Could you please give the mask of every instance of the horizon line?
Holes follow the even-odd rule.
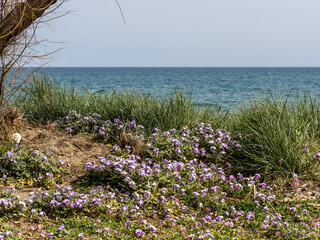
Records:
[[[37,66],[27,66],[24,68],[320,68],[320,66],[43,66],[41,67]]]

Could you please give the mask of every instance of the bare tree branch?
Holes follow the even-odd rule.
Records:
[[[46,23],[55,18],[56,14],[49,19],[47,16],[56,11],[65,0],[0,0],[0,82],[0,108],[4,105],[8,104],[11,98],[16,94],[18,90],[24,87],[30,78],[29,73],[25,73],[24,66],[35,59],[43,59],[47,57],[47,54],[37,55],[36,47],[43,41],[38,41],[36,37],[36,31],[39,25],[39,24]],[[62,16],[65,14],[59,14]]]
[[[27,28],[37,19],[42,16],[49,7],[57,2],[57,0],[27,0],[20,3],[15,6],[7,16],[3,18],[3,19],[0,23],[0,53],[1,55],[5,48],[9,43],[11,39],[17,36],[21,33]]]

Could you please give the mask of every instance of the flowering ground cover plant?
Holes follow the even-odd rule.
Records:
[[[56,149],[55,147],[51,148],[48,148],[44,151],[28,149],[22,145],[15,144],[11,150],[6,152],[0,159],[0,176],[2,176],[1,182],[10,183],[19,186],[27,185],[31,186],[35,185],[48,186],[55,184],[59,181],[60,174],[63,172],[61,167],[65,164],[63,160],[58,160],[54,159],[51,155]]]
[[[89,117],[82,117],[74,111],[69,115],[54,121],[63,129],[70,134],[87,133],[94,134],[97,140],[111,144],[118,144],[129,153],[134,151],[136,146],[135,142],[142,142],[146,151],[148,152],[149,156],[160,161],[164,159],[178,159],[184,161],[192,159],[195,157],[205,159],[217,161],[223,159],[227,159],[227,156],[233,151],[241,148],[239,141],[242,135],[238,135],[236,140],[231,137],[230,133],[222,129],[213,129],[210,124],[198,123],[193,126],[189,129],[188,126],[180,130],[172,129],[169,131],[162,131],[156,127],[151,137],[144,136],[143,131],[144,127],[136,124],[135,120],[131,121],[123,122],[118,119],[112,121],[108,120],[104,121],[100,119],[100,115],[96,113]],[[124,133],[136,139],[126,143],[129,145],[124,145],[121,141],[121,137]],[[117,151],[122,150],[116,146],[113,150]]]
[[[296,239],[305,237],[317,239],[320,225],[319,211],[311,206],[318,203],[314,200],[299,203],[291,202],[281,202],[276,186],[271,186],[260,182],[260,175],[247,178],[239,174],[235,176],[227,176],[221,168],[194,160],[186,164],[167,161],[160,169],[159,175],[147,174],[140,177],[135,175],[145,171],[146,166],[154,166],[150,163],[142,162],[129,174],[133,180],[140,178],[140,184],[135,184],[133,188],[128,184],[130,191],[122,191],[114,189],[110,185],[93,187],[81,192],[74,189],[70,186],[62,187],[56,187],[48,191],[38,191],[30,194],[28,200],[14,195],[14,188],[9,188],[0,194],[0,215],[3,219],[15,217],[27,216],[33,220],[34,224],[33,231],[48,238],[71,237],[97,239],[131,239],[135,238],[154,239],[218,239],[279,238]],[[58,224],[48,226],[48,222],[58,218]],[[13,235],[17,240],[19,232],[15,229],[11,229]],[[171,179],[169,181],[155,182],[159,177]],[[120,159],[114,159],[112,165],[117,165]],[[181,180],[176,177],[177,173],[184,176]],[[94,170],[88,170],[90,175]]]
[[[299,175],[293,175],[288,181],[287,187],[292,188],[289,192],[271,182],[265,183],[261,175],[244,176],[240,173],[230,174],[232,166],[229,162],[232,152],[241,150],[241,137],[233,138],[226,130],[214,129],[208,124],[201,123],[178,130],[162,131],[156,128],[152,136],[141,135],[144,128],[131,121],[125,123],[117,119],[113,121],[101,121],[96,113],[89,119],[74,115],[59,119],[62,127],[68,132],[75,134],[81,132],[95,134],[97,140],[116,144],[110,154],[86,163],[83,174],[72,186],[58,185],[46,191],[40,189],[31,193],[27,199],[15,194],[14,187],[10,187],[0,193],[0,239],[24,239],[31,234],[34,238],[121,239],[277,239],[320,239],[320,202],[316,197],[300,200],[293,198],[294,190],[300,186]],[[40,168],[42,157],[49,155],[38,152],[23,150],[16,145],[16,151],[6,152],[2,158],[7,160],[18,159],[27,151],[26,156],[32,156],[34,166]],[[129,141],[123,145],[119,144],[124,132],[140,139],[146,149],[143,154],[136,154],[133,149],[138,146]],[[10,223],[10,219],[21,220],[28,218],[28,229],[22,230]],[[54,173],[58,162],[44,168],[46,171]],[[10,167],[12,173],[19,172],[19,168]],[[318,162],[320,154],[314,154],[313,159]],[[9,171],[5,167],[2,171]]]
[[[195,126],[189,129],[188,126],[179,131],[175,129],[170,129],[172,130],[163,132],[156,128],[155,127],[154,132],[152,135],[151,143],[147,143],[151,151],[151,157],[158,160],[171,159],[178,159],[184,161],[190,160],[194,158],[206,159],[208,161],[212,161],[216,162],[223,159],[226,160],[232,151],[242,148],[240,144],[237,140],[234,140],[228,132],[222,129],[213,129],[210,124],[205,124],[200,122],[195,124]],[[237,138],[241,139],[241,134]]]
[[[58,125],[68,133],[75,135],[79,133],[89,134],[93,134],[97,140],[106,143],[112,144],[119,143],[121,133],[126,132],[135,136],[142,136],[144,127],[140,125],[136,125],[135,121],[122,122],[121,120],[117,119],[113,121],[107,120],[102,120],[100,115],[96,113],[93,113],[92,116],[82,116],[74,111],[71,111],[69,115],[59,119],[55,121]]]

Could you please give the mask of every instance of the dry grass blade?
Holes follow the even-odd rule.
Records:
[[[132,153],[143,157],[146,155],[146,151],[147,149],[143,141],[139,136],[135,136],[127,133],[124,131],[120,134],[119,144],[121,148],[125,148],[125,146],[131,146],[132,148]]]

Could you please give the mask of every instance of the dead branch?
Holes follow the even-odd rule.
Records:
[[[18,36],[40,17],[43,15],[48,8],[57,2],[57,0],[26,0],[26,1],[19,3],[4,17],[0,23],[0,55],[2,55],[4,50],[8,45],[12,39]]]

